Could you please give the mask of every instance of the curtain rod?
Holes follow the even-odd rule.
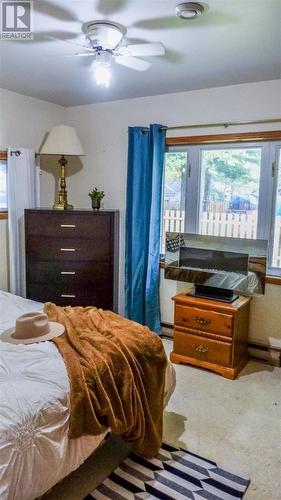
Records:
[[[272,123],[276,123],[281,122],[281,118],[275,118],[275,119],[253,120],[237,122],[221,122],[217,123],[199,124],[184,125],[167,127],[163,127],[161,130],[167,129],[168,130],[174,130],[194,128],[201,128],[222,127],[227,128],[231,126],[250,125],[259,124]]]

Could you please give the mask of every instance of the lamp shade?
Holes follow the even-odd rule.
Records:
[[[57,125],[52,128],[48,135],[46,140],[42,146],[39,152],[42,155],[56,155],[79,156],[83,156],[84,152],[82,146],[74,128],[69,126],[61,125]]]

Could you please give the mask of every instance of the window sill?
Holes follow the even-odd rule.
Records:
[[[0,220],[7,220],[8,218],[8,213],[7,211],[3,211],[1,212],[0,210]]]
[[[265,282],[268,284],[272,284],[281,286],[281,276],[279,276],[267,275],[266,278]]]

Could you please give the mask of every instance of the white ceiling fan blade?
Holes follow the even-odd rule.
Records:
[[[84,53],[78,53],[72,54],[72,56],[81,57],[85,57],[89,56],[93,57],[95,54],[95,53],[93,50],[92,52]]]
[[[38,1],[35,1],[33,5],[32,4],[32,8],[36,12],[45,16],[51,17],[64,22],[80,22],[76,15],[75,15],[69,10],[61,6],[56,5],[48,0],[42,0]]]
[[[150,68],[152,64],[148,62],[134,57],[128,56],[117,56],[116,58],[115,56],[115,61],[117,64],[125,66],[131,69],[133,69],[139,71],[144,71]]]
[[[134,44],[126,46],[131,56],[141,57],[156,56],[161,56],[165,54],[165,48],[163,44],[159,42],[160,43],[152,43]]]
[[[93,49],[83,44],[81,44],[67,40],[62,39],[51,36],[45,35],[45,38],[56,41],[61,41],[59,42],[65,43],[76,46],[77,47],[81,47],[85,50],[90,51],[88,52],[93,52]]]
[[[77,57],[92,56],[93,58],[94,54],[95,53],[75,53],[71,54],[57,54],[50,57],[57,57],[55,58],[61,57],[68,58]]]

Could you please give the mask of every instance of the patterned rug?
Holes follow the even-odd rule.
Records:
[[[113,473],[88,496],[83,500],[126,500],[133,500],[137,499],[154,500],[160,499],[167,500],[179,500],[188,498],[198,500],[206,499],[211,500],[236,500],[242,498],[249,484],[250,480],[238,476],[220,467],[214,462],[179,448],[163,443],[158,455],[153,460],[146,460],[132,453],[115,469]]]

